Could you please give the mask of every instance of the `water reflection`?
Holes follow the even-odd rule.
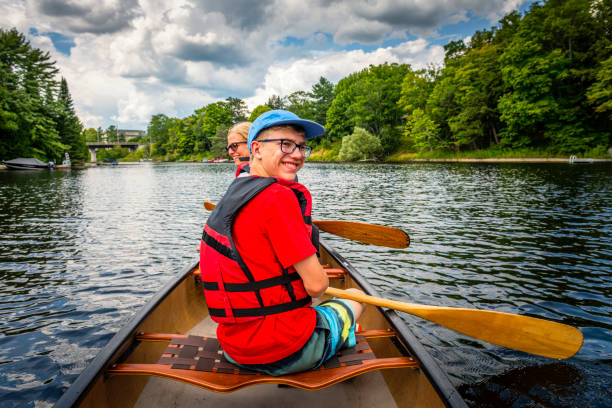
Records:
[[[579,406],[580,396],[588,392],[584,387],[581,371],[574,366],[564,363],[554,363],[513,369],[482,382],[467,387],[463,386],[460,391],[470,405],[494,408],[520,406],[524,407],[537,406],[558,407]]]
[[[603,407],[612,395],[600,386],[612,380],[612,371],[609,364],[611,351],[610,286],[612,199],[612,173],[608,167],[576,167],[561,165],[413,164],[393,166],[373,166],[345,165],[342,181],[333,179],[335,165],[322,165],[313,181],[325,177],[325,186],[316,186],[314,196],[335,199],[334,206],[323,206],[328,218],[338,218],[337,207],[343,218],[403,227],[411,236],[413,245],[406,251],[390,251],[332,238],[352,262],[367,274],[370,281],[389,296],[417,303],[491,309],[546,318],[582,328],[586,338],[583,350],[569,363],[579,367],[580,376],[571,377],[586,392],[561,404],[574,407],[576,400]],[[455,384],[478,383],[484,376],[501,374],[517,365],[539,365],[549,360],[482,343],[427,322],[405,315],[417,334],[450,374]],[[337,183],[343,186],[340,194],[333,195],[328,187]],[[604,360],[603,366],[592,364],[592,358]],[[530,406],[517,397],[515,406]]]
[[[473,406],[605,406],[610,397],[607,387],[612,379],[611,342],[612,186],[612,169],[608,166],[476,164],[417,164],[401,165],[308,163],[299,178],[313,192],[314,218],[350,220],[383,224],[405,229],[413,239],[410,249],[399,250],[370,246],[323,234],[385,296],[416,303],[490,309],[541,317],[580,327],[585,335],[585,346],[575,358],[560,363],[489,345],[421,320],[402,315]],[[51,405],[112,336],[169,277],[194,259],[206,214],[201,205],[205,199],[217,203],[232,179],[232,164],[149,164],[126,167],[100,167],[83,171],[26,173],[0,172],[0,401],[2,406]]]

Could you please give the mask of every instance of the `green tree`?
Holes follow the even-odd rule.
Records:
[[[294,113],[300,117],[305,119],[313,120],[313,114],[312,110],[313,106],[310,96],[307,92],[303,91],[297,91],[287,96],[287,104],[285,109]]]
[[[350,107],[353,102],[356,95],[355,84],[359,81],[366,75],[367,71],[364,70],[359,72],[351,74],[339,81],[335,89],[335,96],[327,112],[326,119],[326,124],[327,138],[332,141],[340,140],[345,136],[351,134],[355,126],[355,118],[350,112]]]
[[[426,107],[427,101],[433,89],[435,79],[437,74],[435,68],[432,68],[428,70],[408,71],[404,77],[401,86],[400,97],[397,103],[398,106],[404,115],[411,115],[414,110],[418,108],[424,110]]]
[[[75,113],[72,98],[68,89],[68,85],[66,79],[61,77],[60,88],[57,100],[58,110],[56,121],[57,127],[56,127],[62,143],[67,147],[67,151],[73,161],[85,161],[88,156],[85,140],[82,134],[83,127]]]
[[[385,64],[375,66],[370,66],[363,80],[355,83],[356,93],[354,101],[351,105],[350,110],[355,116],[356,122],[375,134],[379,134],[384,126],[395,126],[399,124],[402,114],[397,104],[401,94],[401,84],[404,77],[410,69],[409,65],[391,64]]]
[[[226,103],[222,102],[216,102],[210,104],[203,108],[195,112],[201,116],[201,126],[203,138],[201,140],[200,151],[202,151],[210,149],[217,133],[218,128],[222,125],[231,126],[232,122],[232,117],[231,112]]]
[[[324,77],[320,77],[319,81],[313,86],[310,95],[312,100],[309,114],[303,118],[310,118],[324,126],[326,125],[326,116],[334,98],[334,85]]]
[[[147,133],[152,144],[154,145],[153,150],[154,154],[162,155],[162,156],[168,153],[165,147],[168,141],[169,137],[170,118],[163,114],[157,114],[152,116],[147,128]]]
[[[119,146],[115,146],[111,149],[101,149],[97,151],[96,157],[98,161],[107,161],[118,160],[128,155],[130,150],[127,148],[122,148]]]
[[[268,111],[272,110],[272,108],[266,105],[258,105],[252,112],[249,117],[248,121],[252,122],[258,117],[262,114]]]
[[[430,151],[448,148],[449,143],[440,136],[440,131],[438,125],[426,114],[424,110],[417,108],[410,115],[404,129],[404,141],[418,152]]]
[[[431,119],[437,125],[438,129],[437,137],[444,141],[444,145],[449,145],[452,138],[449,123],[449,119],[460,114],[459,107],[456,100],[457,86],[454,80],[455,68],[449,65],[443,69],[436,81],[433,89],[427,101],[425,112],[427,113],[427,117]]]
[[[230,112],[233,124],[244,121],[246,121],[247,117],[248,109],[246,104],[243,99],[232,97],[227,97],[225,102]]]
[[[594,108],[596,112],[602,113],[612,119],[612,56],[611,56],[602,62],[596,77],[596,81],[589,88],[586,95],[589,102]],[[612,54],[612,45],[609,48]]]
[[[183,155],[187,155],[197,151],[196,146],[206,145],[203,139],[203,132],[201,126],[201,118],[195,115],[191,115],[181,120],[177,121],[171,131],[175,145],[174,151],[178,154]]]
[[[88,128],[83,130],[83,135],[85,139],[86,142],[97,142],[98,140],[98,132],[96,129],[92,128]]]
[[[58,112],[55,97],[59,85],[55,78],[58,71],[48,53],[32,48],[24,36],[15,29],[8,30],[0,29],[0,157],[11,158],[20,156],[27,157],[33,156],[45,161],[51,160],[58,161],[67,147],[61,141],[55,122]]]
[[[167,133],[166,138],[156,143],[152,153],[155,155],[161,155],[165,156],[170,155],[174,155],[177,150],[177,140],[181,137],[182,131],[182,120],[177,118],[168,118],[166,126],[167,126]]]
[[[596,80],[598,61],[602,56],[601,45],[610,43],[609,31],[601,24],[591,7],[594,3],[588,0],[551,0],[542,5],[534,4],[521,22],[512,40],[501,56],[503,81],[509,91],[500,98],[499,105],[502,120],[508,125],[501,133],[501,142],[513,147],[528,146],[545,146],[559,152],[568,153],[585,151],[596,146],[607,144],[610,125],[609,117],[604,119],[593,110],[585,109],[588,105],[587,90]]]
[[[459,58],[464,55],[467,50],[467,48],[463,40],[457,40],[450,42],[444,46],[445,54],[445,61],[447,64],[449,60]]]
[[[354,132],[350,135],[343,137],[341,148],[339,154],[339,159],[346,161],[352,161],[369,158],[382,151],[382,146],[379,138],[373,135],[365,129],[359,127],[355,127]]]
[[[448,124],[452,137],[452,142],[458,150],[464,147],[471,149],[485,148],[499,143],[500,114],[497,108],[497,102],[503,94],[503,85],[499,62],[499,52],[497,46],[491,45],[480,38],[481,47],[477,48],[472,48],[458,61],[454,74],[453,81],[457,90],[455,100],[459,113],[448,117]]]
[[[401,94],[401,86],[403,78],[410,69],[408,65],[394,64],[372,66],[359,72],[342,79],[335,88],[335,96],[327,113],[327,131],[331,140],[337,140],[351,132],[354,126],[362,127],[380,138],[385,154],[398,147],[400,133],[399,129],[402,123],[402,112],[397,103]]]
[[[118,131],[116,126],[114,125],[109,125],[105,132],[106,138],[107,143],[116,143],[119,141],[118,136]]]
[[[211,151],[212,155],[216,158],[221,157],[227,157],[227,152],[225,148],[227,145],[227,135],[230,127],[224,124],[222,124],[218,127],[215,138],[212,144]]]
[[[265,105],[269,106],[272,110],[282,109],[286,109],[287,105],[287,103],[286,98],[282,97],[278,95],[271,95]]]

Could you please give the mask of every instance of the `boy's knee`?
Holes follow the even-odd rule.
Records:
[[[348,300],[350,303],[353,309],[355,316],[355,320],[358,320],[366,305],[366,304],[362,303],[352,300]],[[350,288],[346,290],[348,291],[365,295],[365,294],[366,293],[359,289],[354,288]]]

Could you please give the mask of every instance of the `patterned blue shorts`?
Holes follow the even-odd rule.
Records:
[[[234,361],[225,353],[225,357],[232,363],[249,370],[261,372],[270,375],[277,376],[315,369],[319,367],[343,348],[353,347],[356,343],[355,336],[355,323],[354,312],[349,303],[341,299],[332,299],[324,302],[314,308],[316,312],[316,327],[311,337],[300,350],[276,362],[265,364],[239,364]]]

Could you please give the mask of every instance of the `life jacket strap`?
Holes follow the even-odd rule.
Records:
[[[241,283],[224,283],[225,292],[243,292],[254,291],[291,283],[300,279],[299,273],[291,273],[289,274],[275,277],[253,282]],[[219,286],[217,282],[213,282],[203,281],[203,286],[205,290],[214,291],[219,290]]]
[[[267,306],[252,308],[232,308],[232,310],[234,317],[254,317],[263,316],[281,313],[300,308],[306,306],[311,303],[311,298],[308,296],[305,298],[294,301],[276,305]],[[211,317],[226,317],[225,309],[215,308],[208,308]]]
[[[224,245],[210,235],[204,230],[202,237],[202,239],[206,245],[210,246],[213,249],[225,257],[231,259],[233,259],[232,251],[231,248]]]

